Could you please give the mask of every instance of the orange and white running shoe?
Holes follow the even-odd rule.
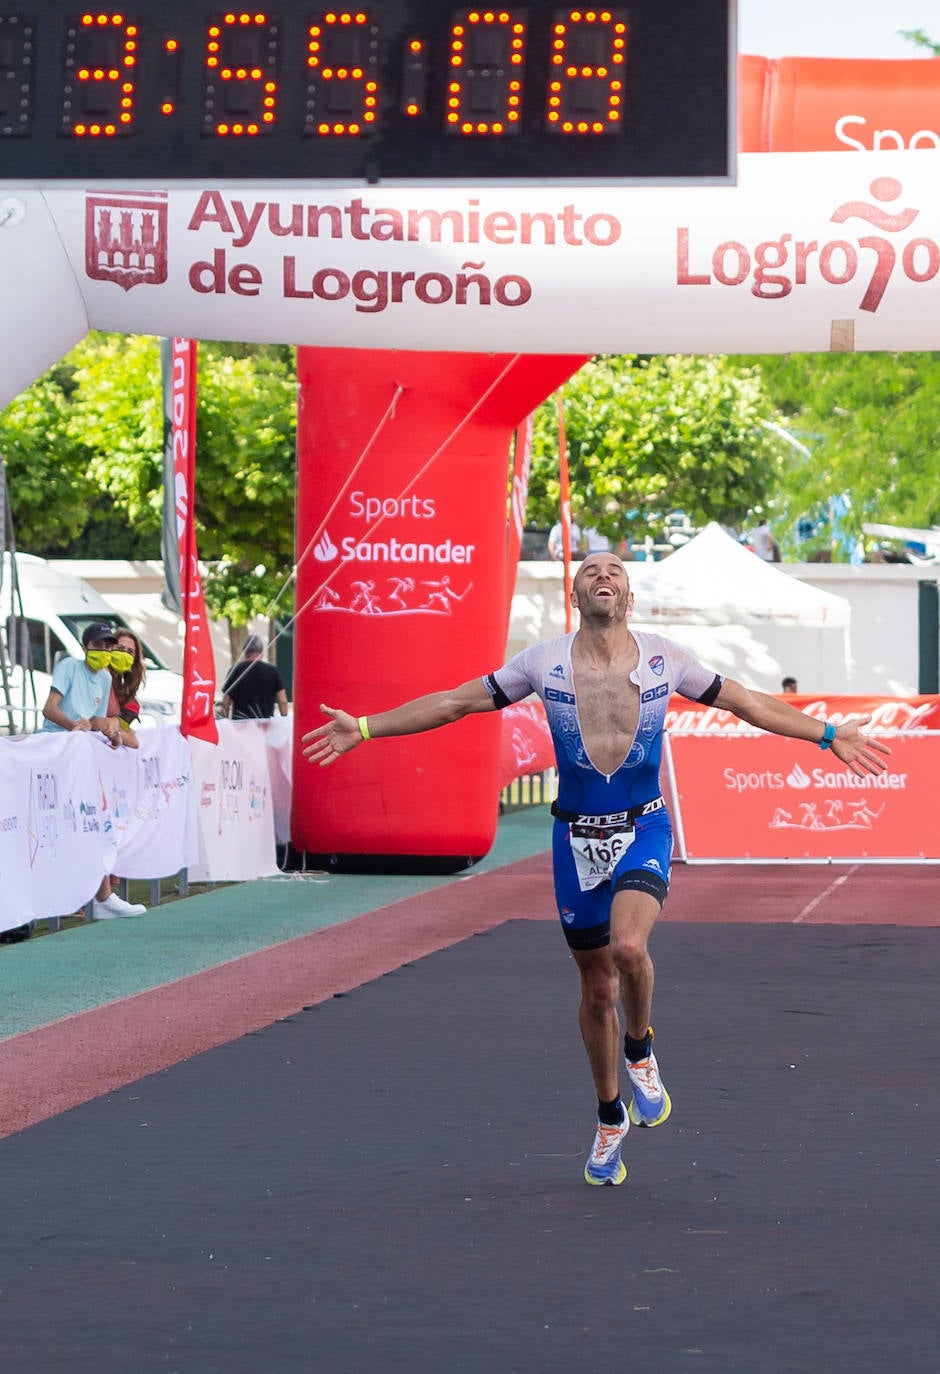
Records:
[[[671,1100],[661,1080],[656,1057],[651,1048],[648,1056],[636,1062],[626,1059],[626,1066],[632,1089],[632,1097],[628,1107],[628,1115],[634,1125],[642,1127],[655,1127],[666,1121],[671,1111]]]
[[[619,1185],[627,1178],[627,1169],[621,1158],[621,1147],[631,1125],[625,1110],[622,1123],[618,1125],[608,1125],[598,1122],[594,1143],[585,1168],[584,1175],[587,1182],[593,1185]]]

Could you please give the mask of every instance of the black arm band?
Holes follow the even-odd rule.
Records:
[[[706,691],[697,699],[699,703],[706,706],[710,706],[720,692],[723,682],[721,675],[716,674],[712,682]]]
[[[497,683],[494,674],[490,673],[484,677],[484,682],[491,694],[494,705],[497,709],[503,709],[511,703]]]

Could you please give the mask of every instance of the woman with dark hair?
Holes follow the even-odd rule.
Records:
[[[132,730],[139,720],[139,706],[137,695],[146,677],[142,642],[135,632],[122,628],[116,631],[117,644],[113,653],[110,667],[112,686],[107,715],[117,718],[120,723],[121,742],[129,747],[138,748],[137,740]]]
[[[142,641],[132,630],[121,628],[115,632],[117,643],[112,652],[109,666],[112,682],[107,714],[119,722],[120,732],[119,742],[126,747],[139,748],[134,729],[139,717],[137,694],[146,677]],[[114,917],[143,914],[147,909],[143,904],[128,902],[113,892],[113,885],[121,880],[114,875],[106,874],[93,906],[94,919],[109,919]]]

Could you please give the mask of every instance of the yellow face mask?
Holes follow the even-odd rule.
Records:
[[[90,650],[86,652],[85,660],[89,668],[93,671],[97,671],[109,667],[112,658],[112,654],[110,650]]]
[[[110,666],[117,672],[122,674],[127,672],[133,667],[134,661],[134,655],[128,652],[119,649],[114,651],[110,654]]]

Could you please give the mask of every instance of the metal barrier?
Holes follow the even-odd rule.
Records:
[[[546,805],[553,801],[557,792],[557,770],[549,769],[542,772],[523,775],[513,780],[500,794],[500,814],[505,814],[540,805]]]

